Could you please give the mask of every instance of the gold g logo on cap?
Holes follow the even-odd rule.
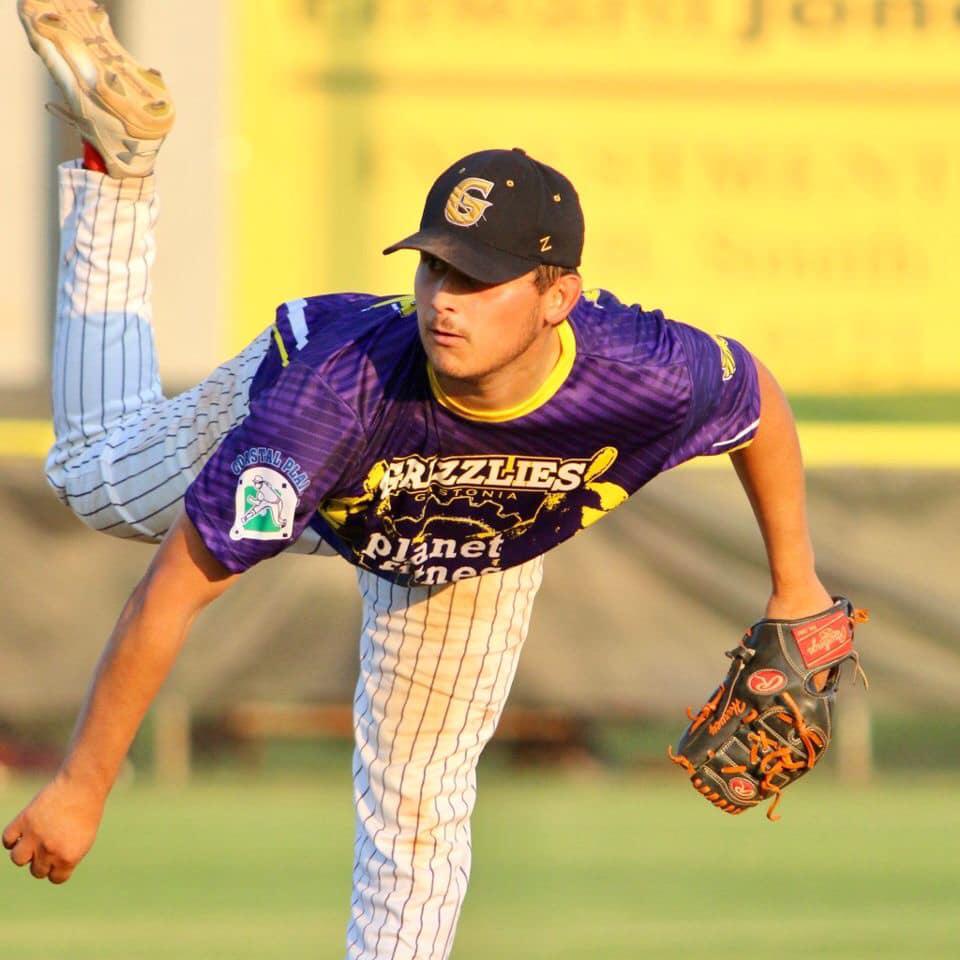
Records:
[[[495,185],[492,181],[476,177],[470,177],[461,181],[452,191],[446,204],[444,214],[447,221],[459,227],[469,227],[478,223],[487,208],[494,204],[486,199]]]

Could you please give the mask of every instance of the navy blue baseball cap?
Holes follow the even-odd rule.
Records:
[[[460,159],[440,175],[428,193],[418,231],[383,250],[386,255],[401,249],[414,249],[436,256],[467,276],[485,283],[501,283],[517,278],[542,264],[575,267],[580,265],[584,235],[584,221],[579,199],[571,182],[558,171],[530,157],[521,149],[480,151]]]

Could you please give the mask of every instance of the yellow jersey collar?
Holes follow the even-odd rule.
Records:
[[[561,354],[552,371],[540,387],[527,399],[508,408],[497,410],[476,409],[468,406],[446,394],[440,385],[431,364],[427,360],[427,373],[431,390],[437,402],[447,409],[466,419],[481,422],[504,422],[528,415],[543,405],[554,396],[565,381],[573,366],[576,355],[576,339],[569,319],[565,319],[558,327],[561,347]]]

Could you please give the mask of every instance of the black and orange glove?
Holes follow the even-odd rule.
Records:
[[[867,611],[855,609],[847,598],[837,597],[833,606],[819,614],[796,620],[762,619],[753,625],[736,648],[726,654],[733,660],[727,676],[696,715],[688,708],[690,723],[674,749],[667,750],[671,759],[690,774],[693,786],[718,808],[736,815],[772,797],[767,815],[770,820],[780,819],[775,814],[782,790],[813,768],[830,744],[832,710],[843,662],[853,661],[856,675],[864,676],[854,644],[854,625],[868,620]]]

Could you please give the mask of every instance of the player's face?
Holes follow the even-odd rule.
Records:
[[[532,272],[502,284],[485,284],[468,278],[440,259],[422,253],[415,281],[415,293],[420,336],[426,353],[435,371],[449,380],[480,382],[495,375],[523,375],[526,359],[535,355],[553,333],[554,324],[547,318],[542,295],[534,284]]]

